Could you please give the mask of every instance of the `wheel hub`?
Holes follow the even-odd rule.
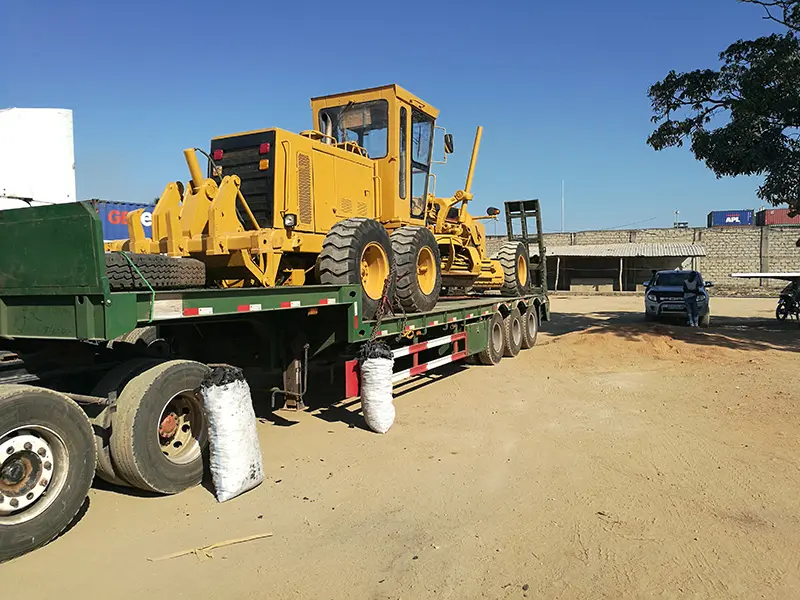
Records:
[[[170,412],[162,421],[159,430],[159,436],[164,440],[170,440],[175,437],[179,427],[179,418],[174,412]]]
[[[0,515],[6,515],[26,508],[35,502],[47,491],[53,469],[53,453],[48,443],[38,436],[25,432],[20,432],[16,435],[6,437],[0,441],[0,511]]]
[[[178,464],[184,464],[194,459],[202,449],[197,437],[203,437],[206,426],[202,403],[193,390],[186,390],[173,396],[163,410],[157,432],[162,453],[171,462]]]

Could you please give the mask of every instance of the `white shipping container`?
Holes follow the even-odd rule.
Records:
[[[76,200],[75,168],[72,111],[67,109],[21,108],[0,109],[0,209],[72,202]]]

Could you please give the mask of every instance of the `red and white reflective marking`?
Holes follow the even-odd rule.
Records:
[[[491,314],[489,313],[491,312],[487,310],[480,313],[484,316]]]
[[[197,308],[183,308],[183,316],[205,316],[213,314],[213,307],[201,307]]]
[[[458,341],[466,339],[467,335],[465,332],[461,332],[432,340],[411,345],[399,348],[392,351],[393,357],[397,358],[417,353],[428,349],[433,348]]]
[[[321,299],[319,302],[320,305],[330,305],[335,304],[337,303],[336,298],[328,298],[324,299]]]
[[[451,317],[449,320],[450,323],[455,322],[457,321],[457,317]]]
[[[474,317],[474,314],[472,313],[468,313],[470,314],[467,314],[466,318],[469,319]]]
[[[381,336],[385,336],[389,334],[388,330],[381,330],[379,334]]]
[[[428,326],[436,326],[440,324],[438,320],[435,320],[428,323]]]
[[[242,312],[256,312],[262,310],[262,304],[250,304],[246,305],[239,305],[236,310],[241,313]]]
[[[301,302],[298,300],[292,300],[294,301],[281,302],[280,304],[280,308],[296,308],[301,306]]]
[[[408,325],[405,327],[405,331],[412,331],[416,328],[412,325]]]
[[[395,383],[426,372],[441,366],[467,357],[467,351],[461,351],[456,353],[443,357],[434,360],[419,366],[395,373],[392,378],[392,382]]]

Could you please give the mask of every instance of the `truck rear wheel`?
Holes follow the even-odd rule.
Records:
[[[195,259],[163,256],[158,254],[142,254],[126,253],[124,257],[121,252],[105,253],[106,271],[111,291],[140,290],[148,290],[147,282],[155,289],[174,289],[181,288],[204,287],[206,282],[206,272],[204,263]],[[131,264],[135,265],[136,270]],[[143,278],[147,280],[146,284]]]
[[[509,357],[514,357],[518,355],[522,347],[523,341],[523,327],[520,310],[515,306],[503,320],[505,341],[504,346],[504,356]]]
[[[90,418],[94,432],[94,441],[97,458],[96,474],[105,481],[115,485],[126,486],[131,485],[119,476],[113,464],[110,446],[110,442],[114,429],[114,412],[110,407],[99,405],[88,405],[85,409]],[[158,364],[155,359],[141,358],[125,362],[111,369],[98,383],[91,393],[95,396],[108,397],[113,391],[119,397],[127,383],[142,372]]]
[[[46,544],[62,532],[78,513],[90,489],[95,470],[95,458],[91,426],[87,417],[77,404],[68,397],[50,390],[22,385],[0,386],[0,562],[16,557]]]
[[[139,489],[164,494],[174,494],[199,484],[204,476],[203,456],[207,443],[206,420],[203,402],[198,389],[210,367],[191,361],[174,360],[159,364],[134,377],[124,388],[117,401],[117,411],[114,417],[114,428],[110,443],[113,464],[118,476]]]
[[[433,309],[438,301],[441,290],[441,259],[439,247],[433,234],[427,227],[405,226],[394,231],[390,237],[396,268],[396,301],[405,312],[425,312]]]
[[[524,295],[530,288],[530,262],[525,245],[521,242],[513,241],[508,241],[503,244],[497,255],[497,259],[500,263],[504,272],[504,279],[501,291],[502,295],[511,296]]]
[[[497,311],[488,321],[488,339],[486,348],[479,352],[477,356],[480,363],[484,365],[491,366],[495,365],[500,362],[503,356],[505,344],[505,333],[504,322],[501,314]]]
[[[373,318],[383,296],[385,281],[391,277],[393,261],[392,246],[389,235],[383,226],[377,220],[364,218],[350,218],[334,224],[325,237],[319,260],[319,281],[323,284],[339,285],[358,284],[362,286],[362,308],[365,318]],[[390,300],[394,295],[394,281],[390,281],[388,292]]]
[[[522,316],[523,335],[522,346],[523,349],[531,349],[536,343],[539,325],[538,308],[535,304],[531,304]]]

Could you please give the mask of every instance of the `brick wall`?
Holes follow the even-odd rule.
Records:
[[[569,233],[549,233],[544,235],[546,246],[582,245],[628,243],[695,243],[703,246],[708,256],[697,259],[697,267],[706,279],[713,280],[719,292],[754,293],[761,291],[769,293],[786,285],[781,281],[739,279],[731,278],[729,274],[737,272],[775,272],[800,271],[800,248],[796,245],[800,235],[800,228],[771,226],[767,227],[730,227],[708,228],[585,231]],[[490,255],[497,251],[505,238],[489,236],[487,246]]]

